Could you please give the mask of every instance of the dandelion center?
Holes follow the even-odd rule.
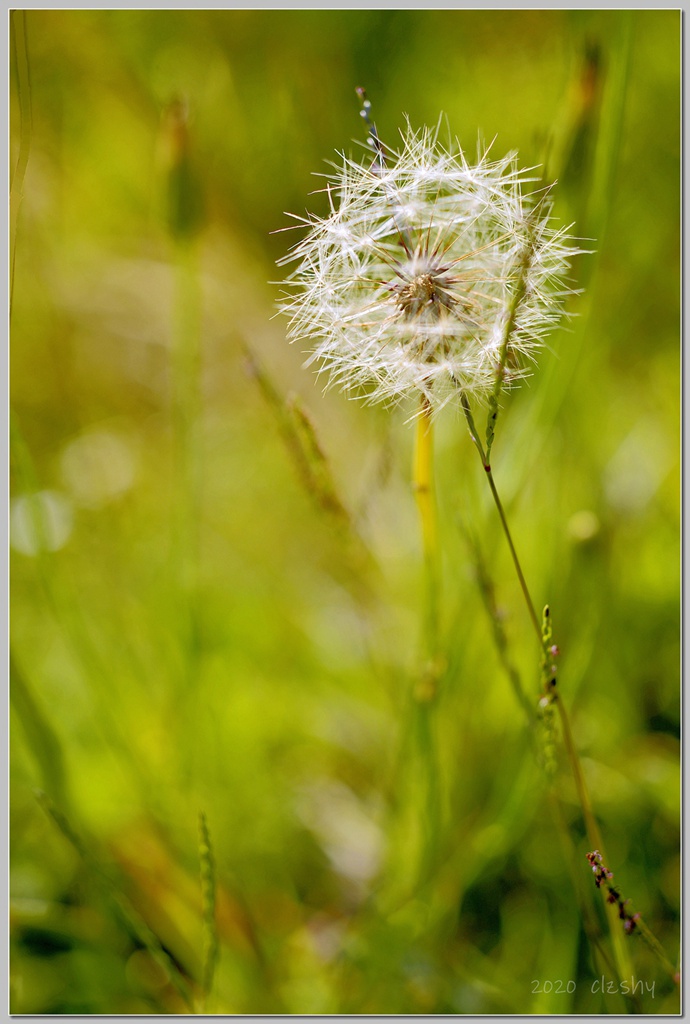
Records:
[[[398,306],[405,315],[414,316],[426,307],[434,308],[434,303],[438,307],[439,297],[434,276],[428,273],[416,276],[408,284],[397,286],[398,294]]]
[[[397,283],[392,286],[397,293],[397,306],[404,316],[411,318],[426,312],[431,319],[438,319],[444,310],[457,312],[465,306],[469,307],[470,301],[452,290],[455,280],[447,277],[445,273],[446,268],[430,268],[427,272],[415,274],[408,282],[401,284]]]

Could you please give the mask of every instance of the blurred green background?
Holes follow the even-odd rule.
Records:
[[[424,886],[414,887],[415,852],[424,815],[415,755],[408,745],[409,702],[420,667],[421,545],[411,489],[412,409],[371,409],[323,390],[274,315],[282,273],[274,265],[296,236],[272,232],[290,223],[284,212],[326,212],[317,177],[337,150],[356,151],[364,136],[354,87],[366,86],[381,137],[393,146],[407,114],[415,128],[444,116],[470,154],[481,136],[558,179],[555,211],[592,250],[573,270],[582,293],[528,383],[503,404],[493,466],[536,604],[550,603],[560,656],[559,679],[617,883],[676,963],[679,943],[680,249],[680,11],[47,11],[12,15],[11,133],[13,278],[11,320],[11,1010],[18,1013],[406,1013],[413,1014],[678,1012],[678,992],[637,933],[627,940],[635,977],[648,985],[636,1004],[591,990],[599,976],[521,710],[496,652],[468,530],[480,544],[515,666],[532,701],[538,700],[538,654],[479,463],[460,415],[449,409],[438,422],[436,452],[444,560],[443,625],[449,667],[433,712],[434,746],[440,762],[444,828],[436,870]],[[602,905],[584,855],[589,850],[567,762],[556,777],[585,898],[606,934]],[[219,958],[209,986],[210,913],[202,910],[198,813],[205,813],[213,850]]]

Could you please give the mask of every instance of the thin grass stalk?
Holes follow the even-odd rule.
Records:
[[[603,839],[594,815],[591,800],[579,757],[573,741],[568,713],[558,693],[552,693],[552,700],[556,703],[562,730],[563,746],[571,768],[589,842],[602,851],[605,857]],[[619,980],[630,977],[632,969],[630,957],[615,909],[607,904],[606,910]],[[491,487],[516,567],[530,617],[534,620],[535,616],[534,606],[522,572],[495,486]],[[537,634],[541,648],[542,642],[541,629],[537,628]]]
[[[587,858],[595,875],[595,883],[605,897],[605,905],[617,908],[617,917],[621,921],[627,934],[638,932],[650,948],[675,983],[680,984],[680,974],[667,957],[661,945],[647,926],[639,912],[631,913],[627,906],[630,901],[622,896],[620,889],[617,885],[612,885],[613,874],[605,864],[600,849],[587,853]]]
[[[544,653],[543,634],[510,531],[507,520],[493,476],[491,467],[478,435],[467,396],[462,395],[461,400],[472,440],[480,456],[518,578],[529,616],[537,637],[540,649]],[[567,712],[557,693],[551,692],[551,699],[557,706],[562,727],[563,743],[573,776],[589,841],[605,855],[603,841],[592,808],[591,801],[578,755],[573,741]],[[631,962],[615,909],[607,905],[606,910],[619,980],[629,977],[631,972]],[[493,432],[496,417],[490,411],[491,431]]]
[[[550,814],[561,843],[582,916],[584,928],[595,955],[601,957],[601,963],[610,974],[614,969],[606,951],[601,943],[601,933],[579,870],[577,852],[563,815],[560,799],[554,787],[551,776],[547,769],[547,797]],[[507,637],[497,612],[493,591],[493,585],[481,555],[478,543],[468,535],[474,558],[480,590],[492,627],[492,634],[501,665],[525,714],[531,743],[535,757],[539,758],[540,753],[536,740],[534,728],[536,721],[535,709],[526,696],[518,671],[509,657]]]
[[[493,582],[490,577],[477,539],[472,535],[467,527],[463,525],[463,531],[473,557],[478,586],[492,629],[492,636],[499,659],[517,700],[525,714],[527,724],[532,735],[536,722],[535,710],[525,691],[518,671],[510,658],[507,637],[498,612]]]
[[[526,280],[532,255],[531,249],[527,247],[522,256],[518,277],[508,312],[504,328],[497,369],[492,392],[489,398],[489,414],[487,419],[486,440],[486,456],[484,462],[489,465],[490,456],[495,434],[495,424],[498,416],[500,395],[503,387],[508,353],[509,343],[515,327],[518,310],[526,290]]]
[[[215,970],[219,954],[219,944],[216,917],[216,877],[215,864],[208,826],[205,814],[199,813],[199,841],[200,879],[202,899],[203,938],[201,1013],[206,1012],[212,990]]]
[[[589,942],[595,955],[600,957],[605,970],[614,975],[618,967],[612,963],[607,951],[602,944],[602,933],[585,890],[581,873],[578,867],[578,860],[576,848],[564,817],[560,799],[550,779],[547,791],[550,814],[559,837],[582,917],[582,923]],[[636,1004],[638,1000],[634,997],[628,997],[631,1003]]]
[[[599,849],[606,860],[606,856],[602,836],[595,818],[589,793],[579,758],[574,743],[568,714],[559,694],[553,694],[560,720],[564,747],[570,763],[584,819],[589,842],[595,844],[595,848]],[[616,908],[606,902],[605,908],[612,940],[615,957],[621,979],[630,977],[632,966],[626,942],[626,937],[622,930]]]
[[[480,441],[467,396],[462,393],[461,398],[462,407],[468,424],[471,438],[479,454],[500,519],[523,595],[532,624],[539,639],[540,647],[542,640],[542,631],[521,566],[508,524],[506,515],[496,487],[489,459],[489,448],[485,451]],[[495,424],[495,415],[491,411],[488,418]]]
[[[642,938],[659,960],[676,985],[680,985],[680,969],[672,964],[656,937],[641,917],[637,921],[637,929]]]

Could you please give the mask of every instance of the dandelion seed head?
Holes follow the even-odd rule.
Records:
[[[559,321],[570,289],[566,281],[571,258],[579,251],[566,230],[553,227],[549,195],[541,188],[530,193],[533,171],[519,169],[516,153],[492,160],[484,150],[471,165],[457,142],[446,148],[438,142],[438,132],[406,126],[399,151],[385,150],[385,163],[366,154],[360,161],[344,155],[327,177],[328,215],[308,217],[308,231],[280,264],[296,264],[285,283],[288,289],[279,306],[289,318],[288,338],[309,345],[308,363],[327,375],[329,384],[372,401],[396,402],[412,394],[422,395],[435,411],[461,391],[478,398],[492,392],[500,366],[502,382],[509,387],[527,375],[543,340]]]

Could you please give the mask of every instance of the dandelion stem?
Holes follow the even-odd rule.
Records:
[[[427,400],[423,399],[420,414],[417,419],[413,465],[413,485],[420,521],[426,576],[426,621],[425,625],[426,653],[430,659],[434,659],[438,652],[438,644],[439,564],[438,536],[435,497],[433,485],[433,427],[431,419],[431,410]]]
[[[425,664],[415,687],[412,713],[417,747],[422,767],[424,808],[423,813],[424,832],[421,847],[420,880],[426,882],[433,870],[440,839],[442,810],[437,746],[434,733],[434,711],[442,667],[439,632],[439,597],[440,575],[437,519],[433,480],[433,430],[430,404],[423,398],[419,415],[417,419],[413,463],[413,486],[419,514],[425,566],[424,646]]]

